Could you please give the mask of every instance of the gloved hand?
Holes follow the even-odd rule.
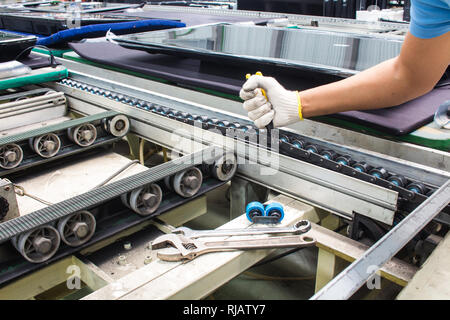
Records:
[[[248,111],[248,116],[255,124],[260,129],[266,126],[273,120],[274,127],[282,127],[296,122],[300,120],[298,108],[299,106],[297,92],[287,90],[272,77],[266,77],[258,75],[252,75],[245,83],[240,91],[240,97],[245,101],[243,105],[244,109]],[[261,89],[265,90],[268,100],[262,94]]]

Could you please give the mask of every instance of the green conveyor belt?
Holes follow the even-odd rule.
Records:
[[[52,54],[57,57],[63,57],[63,54],[73,51],[70,49],[51,49]],[[49,54],[49,51],[45,49],[37,47],[36,47],[31,51],[44,54]]]
[[[368,134],[371,135],[381,137],[388,140],[407,142],[445,151],[450,151],[450,133],[444,129],[439,129],[432,123],[429,124],[409,134],[401,136],[393,136],[368,127],[343,120],[325,116],[315,118],[315,120],[347,129]],[[63,55],[64,58],[91,65],[148,79],[164,83],[172,83],[166,80],[131,71],[109,66],[96,63],[90,61],[82,58],[74,52],[70,52]],[[226,98],[232,100],[241,101],[239,97],[212,90],[196,87],[195,90],[209,94]]]
[[[367,127],[363,125],[340,119],[324,116],[313,118],[315,120],[340,127],[375,136],[390,140],[396,141],[407,142],[445,151],[450,151],[450,131],[445,129],[440,129],[432,122],[408,134],[400,136],[395,136],[387,134],[375,129]]]
[[[34,70],[30,73],[22,76],[12,78],[2,79],[0,81],[0,90],[25,86],[28,85],[41,83],[54,81],[58,81],[67,77],[68,75],[68,70],[63,66],[58,66],[55,68],[48,67]]]

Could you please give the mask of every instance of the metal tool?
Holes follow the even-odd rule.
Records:
[[[303,247],[315,245],[315,239],[305,235],[299,235],[275,237],[259,238],[232,240],[208,241],[203,241],[189,238],[179,234],[166,234],[155,239],[152,243],[152,248],[155,249],[166,247],[168,245],[174,246],[177,250],[157,253],[158,258],[165,261],[172,261],[191,260],[206,253],[215,252],[219,252],[239,250],[260,249],[285,248],[294,247]]]
[[[204,230],[193,230],[187,227],[180,227],[173,230],[172,229],[172,233],[184,236],[191,239],[206,237],[233,236],[257,235],[268,234],[290,234],[297,235],[302,234],[308,232],[311,228],[311,223],[306,220],[301,220],[293,226],[287,227],[274,227],[256,228],[234,229],[226,229]]]

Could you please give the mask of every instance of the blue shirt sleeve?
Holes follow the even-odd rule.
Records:
[[[450,0],[411,0],[411,7],[410,16],[411,14],[410,33],[419,38],[426,39],[437,37],[444,34],[450,30]]]

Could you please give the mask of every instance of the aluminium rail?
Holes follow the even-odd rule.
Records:
[[[370,277],[399,251],[450,202],[450,179],[445,184],[438,189],[435,193],[418,207],[365,252],[360,258],[356,260],[314,295],[310,300],[324,300],[349,299]]]

